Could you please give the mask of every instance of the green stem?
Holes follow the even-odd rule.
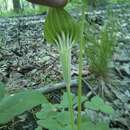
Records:
[[[68,76],[67,85],[67,91],[68,95],[69,105],[70,119],[71,122],[70,122],[72,130],[74,130],[74,116],[73,103],[71,92],[70,86],[71,82],[71,50],[72,49],[68,50],[68,54],[67,52],[66,55],[65,59],[67,59],[66,62],[67,67],[65,67],[69,69],[65,71],[69,72],[68,73],[67,76],[68,74],[67,78]]]
[[[67,84],[67,92],[69,101],[69,105],[70,119],[70,123],[72,130],[74,130],[74,115],[73,106],[73,102],[70,88],[70,84]]]
[[[60,60],[62,65],[63,73],[63,77],[66,83],[67,91],[68,98],[69,104],[70,119],[70,125],[72,129],[73,130],[74,130],[74,117],[73,102],[71,92],[70,86],[71,82],[71,47],[69,46],[62,46],[62,49],[60,51]]]
[[[85,18],[85,15],[84,10],[85,12],[84,5],[83,3],[82,12],[82,17],[81,32],[80,46],[79,59],[79,71],[78,84],[79,84],[78,87],[78,119],[77,130],[80,130],[81,124],[81,104],[82,90],[82,76],[83,62],[83,47],[84,37],[83,36],[84,28],[85,20],[84,22]]]

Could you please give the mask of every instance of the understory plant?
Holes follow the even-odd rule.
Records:
[[[68,109],[69,104],[68,99],[68,94],[66,93],[65,92],[61,98],[60,104],[59,102],[58,104],[44,103],[42,106],[42,110],[36,114],[36,116],[38,119],[37,123],[38,123],[39,127],[34,130],[42,130],[42,128],[50,130],[71,130],[70,119],[70,115]],[[90,118],[92,117],[90,116],[88,116],[87,113],[91,111],[97,111],[101,117],[101,114],[103,114],[103,116],[108,115],[108,116],[112,116],[114,113],[114,111],[112,107],[104,102],[100,97],[96,96],[91,99],[91,101],[89,101],[85,102],[85,101],[87,99],[86,98],[82,96],[81,104],[82,103],[84,102],[84,110],[85,114],[83,116],[82,114],[80,130],[109,130],[109,127],[108,122],[104,122],[102,118],[102,121],[98,121],[98,118],[96,122]],[[71,94],[72,96],[73,106],[77,106],[77,103],[78,97],[73,94]],[[76,127],[76,123],[75,126],[75,130],[77,130]]]
[[[79,29],[77,22],[62,8],[50,8],[48,14],[45,25],[45,36],[48,42],[55,44],[59,52],[61,67],[62,65],[63,77],[66,84],[68,99],[69,103],[70,121],[70,125],[72,130],[75,130],[74,119],[73,103],[72,100],[71,91],[70,87],[71,83],[71,51],[73,44],[77,41],[79,32],[80,32]]]
[[[87,33],[86,37],[87,39],[86,45],[85,48],[85,53],[87,57],[89,64],[90,71],[96,75],[96,76],[101,78],[103,79],[107,78],[109,70],[109,66],[112,58],[114,47],[116,44],[116,37],[114,28],[110,22],[109,22],[105,24],[98,33],[100,34],[92,33]],[[95,31],[97,31],[96,29]]]
[[[63,96],[60,104],[50,104],[52,103],[42,105],[42,110],[39,112],[37,114],[38,121],[37,122],[39,126],[35,129],[38,130],[42,130],[42,128],[48,129],[51,130],[99,130],[108,130],[108,124],[107,124],[103,122],[97,122],[95,123],[91,121],[92,120],[87,117],[87,114],[81,115],[81,103],[82,103],[86,100],[82,95],[82,64],[83,46],[84,38],[83,34],[84,30],[84,17],[85,19],[84,10],[84,6],[83,4],[82,16],[81,20],[80,29],[78,23],[62,8],[50,8],[48,14],[45,25],[45,31],[44,33],[46,38],[49,43],[55,44],[59,52],[61,67],[62,65],[63,77],[66,84],[67,90],[67,92]],[[71,82],[71,49],[74,43],[76,43],[78,38],[79,38],[80,43],[79,64],[79,76],[78,97],[74,98],[75,97],[71,92],[70,86]],[[92,102],[85,103],[85,108],[87,109],[91,107],[97,107],[99,103],[100,104],[105,106],[103,107],[109,108],[104,112],[109,111],[111,112],[113,110],[111,107],[107,107],[104,102],[100,97],[98,97],[92,100]],[[77,112],[74,108],[75,104],[77,106],[78,110],[78,114],[74,114]],[[105,109],[101,109],[98,111],[103,111]]]
[[[114,50],[114,48],[117,42],[117,38],[116,33],[118,29],[117,22],[115,18],[113,16],[109,8],[108,11],[108,19],[104,24],[102,27],[98,25],[93,23],[89,28],[89,24],[87,22],[86,24],[88,28],[87,29],[85,37],[86,39],[85,50],[85,54],[88,61],[89,67],[90,72],[94,74],[94,75],[97,79],[99,85],[98,89],[98,93],[101,97],[105,98],[104,97],[106,90],[105,88],[110,78],[109,77],[110,68],[112,64],[112,58]]]
[[[109,130],[108,123],[100,122],[99,121],[95,122],[88,117],[87,114],[88,109],[93,111],[97,111],[102,114],[106,114],[111,115],[114,111],[111,106],[107,105],[101,98],[97,96],[92,98],[91,101],[84,102],[88,100],[82,96],[82,57],[83,53],[84,33],[85,14],[84,14],[86,2],[87,1],[83,0],[81,22],[80,26],[73,18],[71,15],[62,8],[50,8],[48,14],[45,25],[45,37],[49,43],[55,44],[59,52],[61,67],[62,65],[63,77],[66,84],[67,92],[62,97],[62,101],[58,104],[53,104],[49,103],[46,99],[41,93],[34,91],[27,90],[27,91],[16,93],[12,95],[6,95],[5,90],[2,86],[0,89],[0,124],[6,123],[12,119],[16,116],[23,113],[23,112],[32,108],[37,105],[42,104],[42,110],[36,114],[38,120],[37,122],[39,126],[35,130],[42,130],[42,128],[53,130]],[[105,77],[106,73],[104,70],[106,70],[108,61],[104,58],[110,58],[112,53],[113,46],[110,38],[112,38],[110,34],[106,32],[106,26],[100,34],[99,40],[94,39],[94,42],[90,43],[92,44],[86,48],[92,69],[97,73],[102,72],[102,77]],[[79,65],[79,76],[78,97],[74,96],[71,92],[70,86],[71,84],[71,50],[74,44],[79,41],[80,42]],[[81,103],[85,104],[84,105],[84,112],[81,116]],[[100,69],[100,65],[102,61],[103,60],[105,68]],[[78,109],[78,114],[74,107]],[[98,71],[94,70],[98,69]],[[98,60],[95,59],[98,58]]]

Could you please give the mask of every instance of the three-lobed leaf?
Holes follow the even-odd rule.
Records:
[[[71,130],[70,119],[69,111],[66,110],[66,109],[68,106],[67,93],[64,93],[62,97],[61,103],[59,104],[53,104],[47,103],[42,105],[42,110],[36,114],[38,120],[37,122],[39,126],[39,130],[42,126],[42,128],[45,128],[49,130]],[[103,122],[92,122],[90,118],[86,115],[82,115],[82,117],[81,130],[109,130],[109,125]],[[96,96],[93,98],[92,98],[91,102],[86,102],[85,105],[86,107],[91,109],[94,110],[103,112],[111,114],[110,113],[114,110],[109,106],[105,104],[105,103],[100,97]],[[72,95],[73,99],[73,103],[75,99],[78,100],[73,96],[75,95]],[[75,127],[76,129],[76,125],[75,123]]]
[[[109,105],[106,104],[103,100],[104,99],[102,99],[98,96],[96,96],[92,98],[90,102],[89,101],[85,103],[85,107],[89,109],[102,112],[108,114],[113,114],[114,113],[114,109]]]
[[[68,97],[67,93],[64,93],[62,97],[61,102],[60,104],[53,104],[47,103],[42,105],[42,110],[36,114],[36,116],[39,120],[37,122],[40,127],[45,128],[51,130],[71,130],[70,123],[70,115],[69,111],[65,111],[66,108],[68,108]],[[74,95],[73,94],[71,95],[74,100]]]

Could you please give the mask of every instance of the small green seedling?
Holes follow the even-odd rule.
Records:
[[[105,79],[107,77],[109,69],[109,64],[112,57],[113,52],[116,40],[116,37],[115,37],[113,29],[110,29],[109,26],[111,25],[107,24],[105,25],[104,25],[99,33],[99,35],[98,36],[94,36],[95,34],[93,35],[89,34],[87,35],[87,39],[89,39],[86,44],[85,52],[87,56],[88,62],[89,60],[90,71],[94,73],[97,76],[103,78],[101,79]]]

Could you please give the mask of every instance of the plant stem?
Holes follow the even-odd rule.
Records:
[[[62,49],[60,51],[60,60],[62,65],[63,73],[63,77],[66,83],[67,91],[68,98],[69,104],[70,119],[70,125],[72,130],[76,130],[74,128],[74,117],[73,102],[71,92],[70,86],[71,82],[71,47],[69,46],[62,46]]]
[[[66,62],[68,70],[68,72],[67,70],[68,74],[67,78],[68,76],[67,87],[67,91],[68,95],[69,105],[70,119],[71,123],[70,121],[72,130],[74,130],[74,116],[73,103],[71,92],[70,86],[71,82],[71,49],[67,51],[69,52],[66,54],[66,60],[67,58]]]
[[[85,15],[84,10],[85,12],[84,3],[81,4],[83,4],[82,7],[82,16],[81,31],[80,45],[79,60],[79,71],[78,84],[79,84],[78,87],[78,119],[77,130],[80,130],[81,124],[81,102],[82,98],[81,100],[82,92],[82,76],[83,62],[83,47],[84,37],[83,36],[84,28],[85,20],[84,22],[85,18]]]
[[[70,117],[70,121],[72,122],[70,122],[72,130],[76,130],[74,128],[74,115],[73,106],[73,102],[70,88],[70,84],[67,84],[67,91],[69,102],[69,107]]]

